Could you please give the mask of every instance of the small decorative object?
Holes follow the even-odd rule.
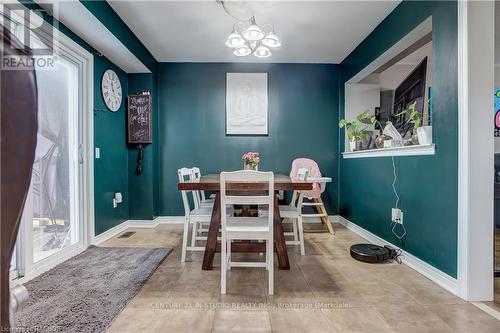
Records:
[[[258,152],[248,152],[242,155],[242,159],[244,163],[244,170],[258,170],[258,166],[260,162],[260,157]]]
[[[394,140],[396,140],[402,142],[403,139],[401,135],[396,128],[392,123],[393,122],[388,121],[383,131],[383,134],[390,137]]]
[[[137,147],[138,150],[137,165],[135,173],[140,176],[143,172],[143,167],[142,162],[143,164],[144,151],[143,147],[140,143]]]
[[[384,142],[388,140],[392,140],[392,137],[383,133],[383,127],[379,120],[378,121],[377,113],[379,108],[376,108],[376,115],[371,117],[370,119],[370,123],[374,126],[374,128],[379,130],[381,134],[377,136],[374,142],[375,146],[375,147],[379,149],[384,148]]]
[[[409,109],[403,111],[396,116],[399,116],[407,113],[408,117],[407,123],[413,124],[413,135],[410,141],[415,145],[419,144],[422,145],[428,145],[432,143],[432,126],[422,126],[423,120],[421,115],[416,109],[417,102],[415,101],[407,108]]]
[[[128,144],[148,144],[152,143],[152,122],[151,95],[148,93],[140,93],[142,94],[130,95],[128,97],[128,105],[127,122],[128,136],[127,140]]]
[[[390,136],[383,134],[380,135],[379,134],[375,140],[375,144],[376,148],[381,149],[379,148],[384,148],[384,145],[385,141],[390,140],[392,140],[392,136],[391,138]]]
[[[423,126],[417,128],[417,135],[419,144],[424,145],[428,145],[432,144],[432,126]]]
[[[342,119],[340,120],[339,125],[340,128],[346,128],[347,135],[349,140],[350,149],[353,151],[363,150],[363,141],[367,140],[369,136],[368,132],[366,130],[367,126],[361,123],[368,117],[368,111],[365,111],[356,117],[357,120],[349,121]]]
[[[102,96],[104,100],[105,104],[110,111],[114,112],[118,111],[122,103],[122,88],[121,83],[117,74],[113,70],[109,69],[104,72],[104,73],[101,79],[101,88]]]
[[[268,77],[267,73],[226,73],[226,135],[250,135],[255,136],[268,135]]]

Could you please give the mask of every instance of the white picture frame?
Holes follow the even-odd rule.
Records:
[[[226,136],[268,136],[268,73],[226,73],[226,107],[225,126]]]

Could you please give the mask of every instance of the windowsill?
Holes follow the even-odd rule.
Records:
[[[435,155],[435,144],[428,145],[419,145],[399,147],[389,148],[374,149],[351,152],[343,152],[342,154],[344,159],[351,158],[364,158],[381,157],[404,156],[431,155]]]

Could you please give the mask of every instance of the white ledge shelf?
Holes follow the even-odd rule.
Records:
[[[435,155],[435,144],[431,144],[429,145],[419,145],[388,148],[374,149],[357,151],[353,152],[343,152],[342,154],[344,159],[351,158],[366,158],[381,157],[404,156],[429,155]]]

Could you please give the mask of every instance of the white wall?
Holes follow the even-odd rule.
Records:
[[[395,90],[408,75],[416,68],[416,64],[395,64],[380,74],[379,85],[380,83],[381,90]]]
[[[355,120],[357,115],[367,110],[373,115],[376,107],[380,107],[380,86],[377,84],[346,84],[345,89],[345,119],[349,121],[351,120]],[[350,151],[347,135],[345,137],[345,152]],[[372,131],[375,129],[370,124],[366,129]]]

